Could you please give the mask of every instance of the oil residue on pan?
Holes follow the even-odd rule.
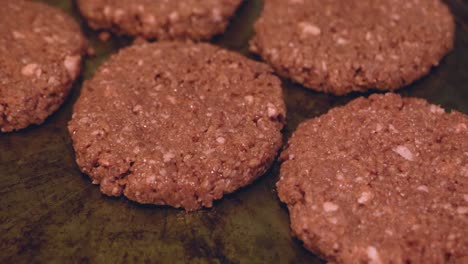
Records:
[[[287,209],[278,201],[275,184],[278,179],[279,167],[276,163],[269,172],[253,184],[215,203],[213,209],[189,213],[167,207],[144,206],[126,200],[103,197],[98,188],[90,184],[89,179],[81,174],[75,163],[73,151],[66,125],[71,116],[71,109],[80,92],[82,81],[91,78],[96,67],[119,49],[132,43],[130,39],[113,37],[107,42],[98,42],[98,33],[88,29],[69,0],[50,0],[45,2],[58,7],[73,15],[82,25],[97,55],[86,61],[83,77],[75,86],[71,95],[64,105],[41,126],[31,127],[18,133],[0,134],[0,230],[1,234],[0,261],[13,263],[30,261],[39,262],[131,262],[180,263],[322,263],[320,259],[304,249],[299,241],[291,237]],[[402,95],[425,98],[432,103],[441,105],[446,108],[468,113],[468,77],[464,65],[468,65],[468,5],[460,1],[448,0],[449,4],[457,20],[455,49],[429,76],[402,90]],[[324,113],[334,106],[341,105],[358,96],[357,94],[340,97],[314,92],[284,81],[285,98],[288,110],[287,126],[284,132],[285,141],[301,121]],[[243,3],[226,33],[213,39],[213,43],[258,59],[248,52],[248,42],[252,34],[252,26],[262,7],[262,0],[250,0]]]

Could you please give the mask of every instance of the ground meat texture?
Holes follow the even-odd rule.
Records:
[[[280,179],[277,185],[280,199],[288,205],[293,233],[304,242],[305,247],[333,263],[467,263],[468,256],[468,116],[458,112],[447,113],[440,107],[432,105],[421,99],[403,98],[395,94],[386,94],[357,99],[345,106],[336,108],[324,115],[301,124],[293,135],[281,157],[284,162],[281,167]]]
[[[8,132],[24,128],[32,124],[40,124],[63,103],[71,88],[73,82],[80,73],[82,55],[86,49],[86,43],[78,25],[73,19],[61,11],[40,3],[18,0],[6,0],[1,2],[0,15],[0,132]]]
[[[92,80],[86,82],[81,95],[74,108],[73,117],[69,124],[69,130],[73,140],[77,162],[83,172],[89,175],[95,184],[100,184],[101,191],[105,194],[115,196],[126,195],[129,199],[142,203],[166,205],[193,210],[203,207],[211,207],[213,201],[250,183],[265,172],[272,163],[282,143],[281,130],[284,126],[285,112],[280,80],[271,73],[270,67],[209,44],[162,43],[146,43],[123,49],[100,67]]]
[[[161,40],[174,39],[191,39],[195,40],[208,39],[217,34],[223,33],[230,19],[234,14],[242,0],[166,0],[155,1],[151,0],[78,0],[77,4],[82,14],[92,28],[97,29],[111,30],[116,33],[134,36],[140,36],[149,39],[157,39]]]
[[[453,48],[455,26],[454,21],[447,7],[439,0],[428,0],[424,1],[414,0],[363,0],[359,1],[339,0],[267,0],[263,12],[255,27],[255,36],[251,44],[251,49],[259,54],[283,76],[314,90],[341,95],[354,91],[364,92],[370,89],[387,90],[395,90],[409,84],[427,74],[432,66],[438,65],[443,56]]]

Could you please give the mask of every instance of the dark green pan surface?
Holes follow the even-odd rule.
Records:
[[[159,263],[321,263],[319,259],[304,249],[299,241],[291,237],[287,208],[276,198],[275,183],[278,178],[278,163],[269,172],[253,184],[215,203],[214,208],[190,213],[166,207],[138,205],[123,198],[115,199],[101,195],[98,187],[92,185],[87,177],[81,174],[74,161],[74,155],[66,125],[71,116],[72,106],[79,95],[82,79],[75,86],[72,94],[61,109],[42,125],[32,127],[20,132],[0,135],[0,263],[31,263],[43,262],[66,263],[119,263],[136,262]],[[455,50],[428,77],[400,91],[403,95],[421,97],[449,109],[455,109],[468,114],[468,2],[464,0],[449,0],[449,4],[457,19],[457,29]],[[310,91],[285,81],[284,89],[288,110],[287,126],[285,130],[286,140],[301,121],[324,113],[332,107],[343,104],[359,95],[337,97]],[[241,7],[227,33],[214,39],[214,43],[248,55],[247,44],[252,34],[252,24],[261,10],[262,0],[247,0]],[[119,48],[130,43],[129,39],[115,38],[106,43],[97,42],[97,33],[91,31],[81,22],[98,55],[86,61],[84,79],[90,79],[96,67]],[[70,0],[50,0],[45,1],[70,13],[82,22]]]

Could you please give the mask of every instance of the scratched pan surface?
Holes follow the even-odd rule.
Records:
[[[123,198],[109,198],[100,194],[98,187],[92,185],[86,176],[82,175],[75,164],[73,151],[66,127],[71,115],[71,109],[79,94],[82,80],[75,85],[73,93],[61,109],[40,126],[31,127],[18,133],[0,134],[0,263],[49,262],[94,262],[116,263],[131,262],[172,263],[322,263],[320,259],[303,249],[299,241],[291,237],[287,209],[278,200],[274,185],[278,178],[278,164],[255,183],[215,203],[214,208],[190,213],[166,207],[138,205]],[[449,4],[456,17],[457,29],[455,50],[426,78],[400,91],[403,95],[421,97],[446,108],[468,113],[468,3],[464,0],[450,0]],[[285,97],[288,108],[288,124],[285,130],[286,140],[302,120],[324,113],[334,106],[341,105],[358,96],[337,97],[314,92],[286,82],[284,86]],[[212,42],[252,57],[247,50],[247,43],[252,34],[252,25],[262,8],[262,0],[247,0],[241,7],[226,34],[214,38]],[[96,57],[87,60],[83,79],[90,79],[96,67],[120,48],[129,44],[129,39],[115,38],[103,44],[96,40],[96,33],[86,28],[70,0],[43,0],[70,13],[82,23],[85,31],[97,53]]]

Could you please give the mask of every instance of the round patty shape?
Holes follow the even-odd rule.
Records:
[[[251,44],[251,49],[259,54],[283,76],[314,90],[343,95],[353,91],[363,92],[370,89],[387,90],[394,90],[409,84],[427,74],[433,65],[437,65],[442,58],[453,46],[455,25],[448,8],[439,0],[392,0],[362,0],[358,1],[340,0],[267,0],[263,12],[255,27],[256,34]]]
[[[85,84],[81,95],[75,107],[73,117],[69,124],[78,163],[82,171],[90,176],[95,184],[100,184],[101,191],[105,194],[115,196],[123,194],[132,200],[142,203],[168,205],[193,210],[203,206],[211,207],[214,200],[252,182],[270,167],[282,143],[281,129],[284,125],[285,111],[280,80],[271,73],[270,67],[208,44],[163,43],[135,45],[121,51],[98,69],[93,79]]]
[[[191,39],[195,40],[208,39],[217,34],[224,32],[229,20],[234,14],[242,0],[161,0],[157,1],[151,0],[78,0],[77,3],[82,14],[92,28],[110,30],[116,33],[134,36],[140,36],[149,39],[157,39],[161,40],[174,39]]]
[[[32,124],[40,124],[63,103],[71,88],[73,82],[79,74],[81,69],[81,59],[86,47],[86,43],[78,25],[73,19],[61,11],[40,3],[20,0],[8,0],[2,2],[0,10],[0,129],[3,133],[24,128]]]
[[[279,181],[277,185],[280,199],[288,205],[293,233],[302,240],[307,248],[334,263],[468,263],[468,116],[458,112],[446,113],[439,106],[428,104],[424,99],[402,98],[394,93],[357,99],[343,107],[336,108],[324,115],[301,124],[290,140],[286,150],[281,154],[282,164]]]

